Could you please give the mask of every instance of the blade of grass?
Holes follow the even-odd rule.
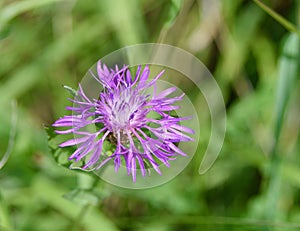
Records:
[[[294,34],[290,34],[284,44],[283,51],[279,61],[279,68],[278,85],[276,98],[275,113],[274,144],[271,155],[270,179],[269,184],[267,190],[267,196],[265,216],[267,219],[272,220],[276,219],[277,215],[277,207],[280,195],[281,182],[280,165],[281,167],[282,158],[279,154],[278,145],[280,141],[280,136],[284,120],[285,111],[286,111],[290,97],[296,82],[298,76],[299,56],[299,38]]]
[[[293,24],[280,15],[274,11],[269,7],[263,3],[259,0],[253,0],[257,5],[273,18],[284,27],[289,31],[298,34],[299,37],[300,35],[300,30]]]
[[[282,127],[284,116],[291,94],[296,82],[298,76],[299,56],[299,38],[294,34],[290,34],[287,39],[284,45],[283,49],[283,53],[279,61],[279,74],[277,94],[275,112],[276,117],[275,132],[274,130],[275,143],[279,143],[279,138]]]
[[[12,101],[12,109],[11,126],[11,130],[9,136],[9,141],[7,149],[2,158],[0,161],[0,170],[2,169],[7,162],[10,155],[12,151],[12,149],[14,145],[16,133],[17,123],[17,105],[15,101]]]

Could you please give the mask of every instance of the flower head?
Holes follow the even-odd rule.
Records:
[[[71,107],[66,108],[74,113],[59,119],[52,125],[55,127],[69,127],[65,130],[55,130],[59,134],[74,134],[74,138],[59,145],[63,147],[77,145],[77,148],[68,159],[77,161],[86,160],[83,169],[98,169],[110,161],[113,161],[116,173],[123,162],[126,166],[128,174],[132,176],[135,182],[137,169],[139,169],[144,177],[151,166],[161,175],[159,167],[161,163],[169,167],[169,161],[175,159],[177,155],[187,155],[175,145],[179,142],[186,142],[194,140],[184,133],[193,134],[193,130],[187,127],[180,125],[180,121],[185,120],[190,118],[183,118],[172,115],[173,111],[180,108],[173,103],[181,100],[184,95],[171,98],[166,97],[176,91],[177,87],[171,87],[157,94],[155,89],[153,94],[147,94],[147,90],[152,87],[156,89],[156,82],[162,76],[163,71],[158,74],[154,79],[148,80],[150,72],[148,65],[142,70],[141,66],[138,67],[134,77],[132,77],[127,65],[122,68],[109,69],[99,61],[97,64],[97,75],[91,74],[103,88],[99,95],[99,99],[91,99],[86,96],[80,84],[75,98],[70,100],[75,104]],[[109,144],[112,151],[108,154],[103,152],[103,146]],[[96,131],[88,131],[87,127],[93,125]]]

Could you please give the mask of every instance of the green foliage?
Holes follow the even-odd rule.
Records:
[[[299,69],[300,49],[296,17],[300,12],[300,1],[267,1],[268,6],[257,0],[251,1],[236,0],[212,1],[175,0],[85,1],[36,0],[16,1],[0,0],[0,160],[7,149],[10,139],[13,115],[10,103],[14,100],[18,101],[16,133],[10,158],[0,171],[0,230],[17,231],[55,231],[76,230],[86,231],[109,230],[264,230],[299,230],[300,211],[299,207],[300,177]],[[69,136],[58,136],[51,125],[57,119],[67,113],[64,107],[70,104],[67,99],[89,68],[100,58],[124,46],[143,42],[161,42],[177,46],[191,52],[204,62],[216,79],[224,96],[227,109],[227,132],[222,152],[213,166],[206,174],[199,176],[198,169],[210,135],[210,124],[209,113],[205,100],[201,94],[193,93],[191,99],[199,111],[201,128],[200,143],[194,158],[184,171],[169,183],[152,189],[135,191],[114,187],[91,173],[68,169],[75,166],[68,158],[75,148],[58,148],[59,144],[67,140]],[[190,41],[202,44],[204,37],[207,45],[195,46]],[[189,92],[194,92],[193,86],[183,86]],[[104,144],[104,153],[111,148],[109,143]],[[195,39],[191,40],[192,35],[196,35]]]
[[[53,156],[55,160],[58,164],[69,168],[71,164],[71,163],[68,159],[69,156],[75,151],[75,147],[70,147],[60,148],[59,145],[60,144],[64,142],[66,138],[62,136],[55,133],[53,127],[46,127],[45,129],[47,133],[48,137],[48,143],[50,151]]]

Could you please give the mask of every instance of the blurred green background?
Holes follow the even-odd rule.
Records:
[[[179,230],[300,230],[300,128],[299,37],[288,30],[294,30],[284,21],[280,23],[253,1],[248,0],[127,0],[24,0],[20,1],[0,0],[0,160],[6,151],[11,153],[7,163],[0,171],[0,231],[65,231],[156,230],[160,231]],[[209,111],[200,109],[205,102],[197,101],[198,110],[207,124],[203,124],[200,145],[194,159],[182,173],[169,183],[152,189],[135,191],[118,188],[99,180],[94,184],[94,179],[91,175],[69,170],[57,164],[49,150],[44,125],[50,125],[58,118],[66,113],[65,108],[70,103],[65,99],[70,96],[60,85],[65,84],[75,88],[88,69],[100,58],[124,46],[147,42],[162,42],[185,49],[203,61],[213,74],[223,93],[227,110],[227,130],[224,146],[218,159],[210,170],[204,175],[198,175],[198,169],[209,135]],[[295,25],[299,26],[300,0],[265,0],[265,4]]]

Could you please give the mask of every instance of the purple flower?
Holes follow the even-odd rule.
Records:
[[[184,152],[177,147],[177,143],[192,141],[193,139],[184,133],[193,134],[193,130],[187,127],[180,125],[181,120],[191,119],[172,116],[173,111],[180,108],[173,103],[181,100],[184,95],[168,98],[167,96],[176,91],[177,87],[171,87],[156,94],[156,82],[162,75],[164,71],[160,72],[154,79],[148,80],[150,71],[147,65],[143,70],[139,65],[133,79],[127,65],[122,68],[109,69],[99,61],[97,64],[97,76],[91,73],[103,88],[99,95],[99,99],[91,99],[86,96],[80,84],[75,99],[69,99],[75,104],[71,107],[66,108],[74,113],[59,119],[52,125],[56,127],[69,127],[65,130],[55,130],[59,134],[74,134],[74,138],[59,145],[63,147],[77,145],[77,148],[68,160],[84,160],[84,169],[90,169],[94,170],[100,168],[111,160],[114,164],[116,173],[123,162],[126,166],[128,175],[132,174],[133,181],[136,181],[136,173],[139,168],[143,176],[153,168],[161,175],[159,167],[161,163],[169,167],[169,161],[175,159],[177,155],[187,156]],[[103,146],[109,146],[111,152],[104,152]],[[153,87],[153,94],[150,95],[145,92]],[[92,132],[87,129],[91,125],[97,130]]]

